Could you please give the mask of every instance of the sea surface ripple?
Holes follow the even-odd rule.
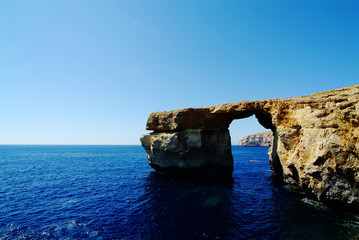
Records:
[[[172,239],[354,239],[359,239],[359,217],[352,214],[329,209],[297,192],[293,192],[272,179],[266,147],[233,147],[234,164],[233,183],[203,183],[186,181],[169,177],[155,172],[148,166],[145,152],[141,146],[46,146],[0,145],[0,239]]]

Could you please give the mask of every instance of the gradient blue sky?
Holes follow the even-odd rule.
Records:
[[[296,1],[264,0],[213,1],[209,0],[166,1],[110,0],[97,1],[84,0],[0,0],[0,144],[139,144],[139,137],[145,132],[146,120],[151,112],[190,107],[202,107],[235,101],[299,96],[321,91],[359,84],[359,1],[305,0]],[[236,121],[231,124],[231,134],[234,144],[245,135],[263,130],[254,118]]]

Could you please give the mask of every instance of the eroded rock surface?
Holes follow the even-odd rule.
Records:
[[[260,147],[260,146],[267,147],[271,145],[273,135],[271,131],[267,132],[264,132],[258,133],[243,137],[240,141],[239,140],[238,146]]]
[[[245,118],[254,115],[263,126],[273,132],[273,138],[269,154],[273,173],[280,179],[294,187],[298,188],[325,204],[359,210],[359,102],[359,85],[318,93],[307,96],[284,99],[273,99],[254,101],[244,101],[197,109],[191,108],[165,112],[152,113],[147,122],[147,129],[155,132],[142,136],[141,141],[146,151],[150,164],[158,170],[171,169],[179,169],[183,175],[187,171],[190,176],[192,168],[201,169],[205,172],[204,176],[219,176],[212,171],[218,166],[229,166],[232,162],[229,137],[225,137],[223,131],[227,130],[230,123],[235,119]],[[206,154],[208,150],[212,150],[211,154]],[[208,131],[212,134],[201,134]],[[193,134],[197,137],[187,137]],[[205,171],[209,166],[211,171]]]
[[[149,163],[153,168],[159,171],[181,176],[190,176],[199,179],[209,178],[224,179],[231,179],[233,168],[233,159],[231,151],[231,144],[228,130],[212,130],[193,129],[174,132],[156,132],[145,135],[140,139],[147,153]]]

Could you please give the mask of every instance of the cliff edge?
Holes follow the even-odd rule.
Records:
[[[196,176],[202,178],[231,178],[233,165],[228,128],[230,123],[235,119],[244,118],[255,115],[261,125],[272,131],[273,135],[272,143],[269,152],[271,168],[275,176],[283,182],[303,191],[308,195],[327,205],[344,207],[359,211],[359,85],[348,87],[314,94],[306,96],[282,99],[273,99],[253,101],[244,101],[219,105],[203,108],[189,108],[172,111],[151,113],[147,122],[147,129],[155,131],[141,137],[141,142],[146,151],[150,165],[159,171],[182,176]]]
[[[239,140],[238,146],[260,147],[260,146],[267,147],[271,145],[273,135],[271,131],[267,132],[264,132],[258,133],[243,137],[240,141]]]

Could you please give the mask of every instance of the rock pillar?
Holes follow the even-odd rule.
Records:
[[[170,132],[155,132],[141,136],[141,142],[146,151],[149,163],[152,167],[158,171],[187,178],[219,180],[228,180],[232,178],[233,164],[233,159],[231,151],[231,142],[228,130],[212,130],[191,129],[187,130]]]

